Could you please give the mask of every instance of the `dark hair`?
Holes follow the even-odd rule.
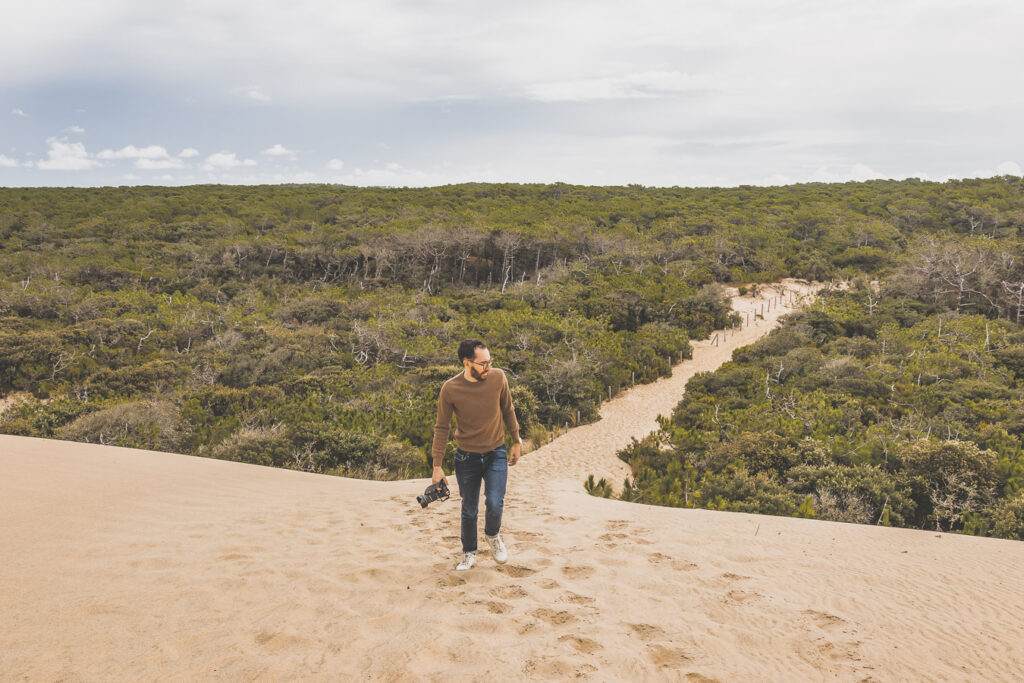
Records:
[[[475,357],[477,348],[487,348],[485,343],[482,341],[474,339],[469,339],[461,342],[458,348],[458,354],[460,362],[464,360],[473,360]]]

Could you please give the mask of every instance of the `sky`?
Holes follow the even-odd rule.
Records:
[[[504,4],[457,0],[177,0],[35,0],[6,4],[0,24],[0,186],[184,185],[319,182],[366,186],[430,186],[467,182],[562,182],[593,185],[726,186],[917,177],[930,180],[1022,174],[1024,155],[1024,4],[1010,0],[824,0],[700,1],[523,0]]]

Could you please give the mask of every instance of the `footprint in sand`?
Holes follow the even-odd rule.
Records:
[[[518,578],[527,577],[535,574],[537,570],[525,567],[514,565],[499,565],[496,570],[513,578]]]
[[[517,631],[520,636],[525,635],[535,630],[538,626],[538,622],[531,620],[522,624]]]
[[[647,560],[652,564],[658,565],[663,563],[672,559],[670,556],[663,554],[659,552],[654,552],[656,553],[649,554]]]
[[[254,639],[256,643],[266,650],[273,652],[277,652],[286,649],[295,647],[303,642],[301,638],[293,635],[281,633],[272,633],[268,631],[260,631],[254,634]]]
[[[531,659],[527,660],[523,667],[522,671],[526,676],[531,678],[554,679],[566,679],[576,675],[577,671],[580,671],[581,675],[586,675],[579,669],[574,670],[573,666],[561,660],[550,658],[542,658],[540,659]]]
[[[517,539],[546,539],[546,536],[544,534],[532,532],[524,531],[517,531],[509,534],[512,538]]]
[[[471,603],[471,604],[485,606],[490,613],[495,614],[503,614],[511,611],[512,607],[508,604],[503,602],[495,601],[479,600]]]
[[[726,593],[726,596],[723,602],[737,604],[759,599],[763,597],[761,594],[755,592],[751,592],[740,590],[731,590]]]
[[[491,596],[502,599],[518,599],[527,597],[528,593],[520,585],[512,585],[508,586],[499,586],[494,588],[489,592]]]
[[[591,605],[595,603],[595,599],[594,598],[578,594],[570,591],[565,593],[559,597],[560,601],[568,602],[579,605]]]
[[[573,647],[576,651],[586,654],[591,654],[602,648],[599,643],[591,639],[574,635],[566,635],[559,638],[559,642],[567,643]]]
[[[832,627],[841,625],[847,623],[842,618],[828,613],[807,609],[801,613],[810,618],[811,621],[820,628],[825,629]]]
[[[690,571],[698,569],[698,565],[692,562],[688,561],[676,560],[671,563],[672,569],[676,571]]]
[[[653,664],[659,668],[666,669],[676,669],[692,659],[683,649],[657,644],[651,644],[647,646],[648,654]]]
[[[665,633],[663,629],[655,625],[639,623],[630,623],[626,625],[630,628],[632,634],[643,641],[649,641],[655,639],[661,639],[665,637]]]
[[[863,658],[860,650],[862,642],[856,639],[856,629],[840,617],[824,612],[809,609],[801,612],[803,622],[802,627],[807,634],[801,641],[798,649],[806,660],[821,671],[840,671],[848,667],[858,674],[863,674],[866,668],[863,663]]]
[[[562,572],[564,576],[575,579],[580,578],[588,578],[593,574],[595,570],[593,567],[585,566],[571,566],[569,567],[563,567]]]
[[[438,578],[437,585],[442,588],[447,588],[460,586],[466,584],[466,579],[461,576],[454,574],[446,574]]]
[[[575,621],[577,618],[567,611],[561,610],[557,610],[546,608],[542,608],[530,612],[530,615],[544,622],[554,626],[561,626]]]

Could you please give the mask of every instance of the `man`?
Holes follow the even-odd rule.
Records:
[[[477,526],[481,481],[484,485],[485,503],[485,537],[496,562],[503,563],[507,560],[507,551],[499,535],[506,487],[508,466],[517,464],[521,451],[521,438],[507,380],[502,370],[492,366],[490,353],[481,340],[466,340],[459,345],[458,354],[464,370],[444,383],[441,389],[432,447],[433,463],[433,483],[447,480],[441,464],[447,447],[452,415],[456,417],[456,432],[455,473],[462,501],[461,514],[461,536],[463,557],[456,569],[462,571],[470,569],[475,563],[477,551]],[[506,453],[502,423],[514,440],[511,451]]]

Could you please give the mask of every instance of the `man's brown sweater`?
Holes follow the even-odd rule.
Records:
[[[506,376],[500,368],[492,368],[485,380],[473,382],[466,379],[463,372],[447,381],[441,388],[432,447],[433,463],[435,467],[441,465],[448,441],[452,416],[454,411],[457,425],[455,436],[458,447],[465,451],[481,453],[492,450],[505,442],[502,421],[515,441],[519,441],[519,428]]]

